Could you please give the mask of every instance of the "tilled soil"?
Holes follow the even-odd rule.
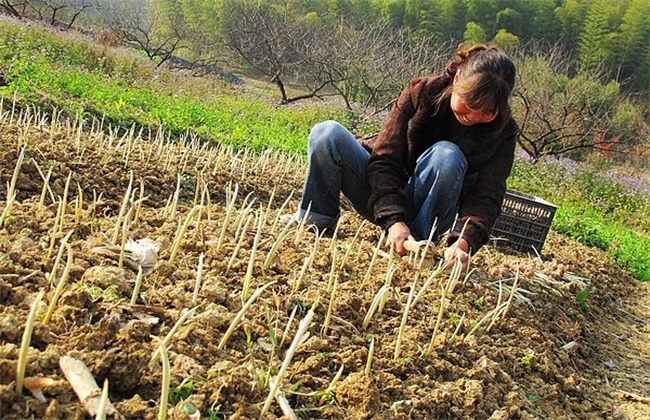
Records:
[[[136,133],[106,134],[98,128],[85,133],[66,120],[52,122],[42,115],[5,112],[0,119],[1,207],[5,211],[0,234],[0,414],[3,418],[91,418],[60,369],[60,358],[67,355],[83,361],[100,387],[108,380],[108,395],[117,412],[108,417],[153,419],[159,415],[162,376],[161,357],[151,358],[162,339],[167,337],[171,395],[166,404],[169,418],[288,418],[274,398],[266,412],[261,411],[302,319],[314,313],[306,333],[278,382],[280,392],[298,418],[417,419],[650,418],[649,285],[638,282],[601,253],[551,232],[540,259],[487,245],[472,260],[472,271],[461,274],[456,285],[450,287],[451,273],[434,274],[441,250],[435,249],[433,261],[390,256],[385,248],[378,250],[380,231],[351,212],[344,212],[336,234],[319,236],[304,227],[277,222],[277,215],[295,210],[305,166],[301,159],[269,153],[260,155],[206,146],[197,141],[173,142],[163,136],[144,141]],[[148,238],[157,244],[157,259],[131,304],[138,271],[120,252],[122,241]],[[21,341],[31,305],[36,304],[37,316],[26,357],[26,377],[52,378],[38,397],[25,388],[20,394],[15,391]],[[246,300],[265,284],[267,288],[249,306],[226,341],[225,334]],[[365,319],[375,296],[384,284],[388,292],[374,315]],[[404,319],[411,289],[421,295]],[[15,201],[7,202],[15,173]],[[191,308],[193,312],[173,331],[174,324]],[[58,297],[54,293],[62,278],[65,282]],[[42,301],[34,302],[40,290],[46,291]],[[56,304],[49,320],[46,313],[52,302]],[[23,161],[15,172],[23,148]]]

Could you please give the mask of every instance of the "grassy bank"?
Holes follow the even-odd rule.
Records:
[[[551,159],[533,164],[520,157],[516,162],[509,187],[540,196],[558,206],[551,228],[557,232],[576,239],[584,244],[604,250],[621,266],[627,269],[637,278],[644,281],[650,281],[650,194],[647,185],[633,182],[625,182],[613,172],[596,165],[585,163],[579,164],[568,159]]]
[[[352,124],[352,115],[341,108],[310,105],[292,108],[275,106],[270,94],[257,88],[234,87],[216,78],[198,78],[157,69],[137,54],[90,43],[85,39],[3,19],[0,28],[0,67],[4,81],[0,94],[5,99],[15,98],[23,104],[62,112],[70,116],[103,119],[108,123],[127,129],[133,126],[155,129],[161,125],[175,135],[191,132],[211,141],[258,150],[270,148],[299,153],[305,153],[307,132],[314,123],[327,119],[336,119],[347,125]],[[533,164],[519,157],[510,184],[512,188],[542,197],[560,206],[552,227],[556,231],[607,251],[617,263],[628,269],[639,279],[650,281],[650,193],[621,182],[601,168],[579,165],[567,160],[551,161]]]
[[[50,110],[55,109],[70,115],[103,119],[108,123],[127,128],[132,126],[156,128],[161,124],[174,135],[190,132],[212,141],[259,150],[269,147],[286,151],[304,151],[309,128],[315,123],[330,118],[349,123],[350,115],[342,109],[319,107],[304,107],[297,109],[275,106],[268,93],[239,87],[234,87],[217,78],[196,78],[158,69],[136,54],[91,44],[85,40],[41,28],[27,27],[16,23],[4,22],[0,29],[0,65],[4,71],[5,86],[0,89],[3,98],[16,96],[20,103],[33,105]]]

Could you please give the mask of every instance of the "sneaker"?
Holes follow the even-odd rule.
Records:
[[[291,213],[293,214],[286,214],[280,215],[279,220],[282,224],[298,223],[298,219],[296,213]]]

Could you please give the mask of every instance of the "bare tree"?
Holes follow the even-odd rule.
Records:
[[[360,55],[361,59],[358,68],[358,82],[361,89],[355,89],[363,94],[358,99],[364,108],[384,108],[391,102],[404,87],[407,81],[416,76],[440,72],[448,60],[451,51],[450,44],[441,42],[430,36],[418,36],[407,28],[395,30],[380,25],[369,30],[364,29],[359,47],[365,54]]]
[[[450,50],[449,45],[429,37],[417,36],[408,29],[396,30],[383,23],[357,25],[352,23],[340,21],[338,26],[330,28],[327,37],[321,35],[311,43],[306,54],[313,79],[318,79],[329,83],[344,100],[348,108],[360,107],[364,109],[381,109],[387,107],[401,90],[409,79],[415,76],[441,70],[448,57]]]
[[[153,61],[159,66],[166,62],[181,49],[185,48],[183,23],[180,19],[176,20],[173,15],[159,8],[153,7],[147,2],[123,0],[119,1],[113,1],[105,5],[103,12],[108,27],[119,33],[126,42],[139,48]]]
[[[632,127],[616,127],[618,121],[621,117],[621,110],[625,104],[619,93],[619,87],[616,82],[602,83],[599,72],[581,73],[571,75],[568,54],[557,47],[544,52],[535,48],[528,48],[526,54],[519,56],[517,65],[519,76],[513,99],[513,109],[520,126],[519,144],[535,161],[546,155],[559,155],[574,154],[586,150],[621,151],[634,144],[636,140]]]
[[[16,18],[26,18],[40,20],[54,26],[62,27],[67,30],[73,27],[78,18],[85,12],[96,5],[96,1],[92,0],[0,0],[0,10]]]
[[[410,77],[442,67],[440,63],[448,57],[449,47],[424,36],[419,37],[407,30],[396,30],[385,24],[356,24],[339,20],[334,24],[327,20],[309,19],[294,15],[286,4],[276,3],[273,7],[243,0],[229,3],[224,16],[224,31],[225,41],[230,50],[250,67],[268,77],[279,88],[282,104],[302,99],[336,94],[342,98],[349,109],[356,107],[368,108],[383,106],[397,95]],[[288,84],[299,85],[305,93],[291,96],[287,88]]]
[[[76,21],[86,10],[95,6],[97,2],[90,0],[33,0],[29,2],[29,7],[33,13],[37,18],[54,26],[61,26],[68,31],[73,26]]]
[[[298,78],[304,67],[304,57],[303,52],[306,41],[309,37],[309,31],[290,12],[287,5],[272,5],[244,1],[228,2],[224,11],[224,42],[228,49],[253,69],[270,78],[271,82],[275,83],[281,95],[281,103],[286,104],[299,98],[290,98],[286,84]],[[303,97],[314,97],[322,87],[317,87],[306,95],[299,95]]]
[[[0,0],[0,9],[5,13],[16,18],[20,18],[24,17],[24,15],[28,6],[29,2],[28,0]]]

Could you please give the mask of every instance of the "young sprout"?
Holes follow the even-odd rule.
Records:
[[[239,322],[249,308],[264,291],[271,286],[277,282],[273,281],[258,288],[250,297],[245,303],[240,310],[235,316],[226,332],[220,341],[218,345],[218,349],[220,350],[224,348],[229,338],[237,327]]]
[[[249,214],[243,226],[239,235],[235,234],[236,243],[226,268],[226,275],[230,270],[230,269],[234,263],[241,247],[244,243],[244,239],[248,231],[248,227],[254,216],[253,214]]]
[[[435,279],[440,277],[444,273],[443,262],[442,259],[438,266],[434,271],[427,279],[415,297],[413,301],[412,306],[416,305],[433,281]]]
[[[210,224],[212,219],[211,216],[211,211],[212,207],[211,202],[211,197],[209,189],[209,185],[206,181],[204,184],[204,194],[206,203],[205,205],[207,220],[207,224]],[[203,204],[203,199],[202,201],[202,206]]]
[[[94,420],[106,420],[107,409],[108,399],[108,379],[105,379],[103,385],[101,397],[97,414]]]
[[[192,300],[192,306],[196,306],[200,289],[203,272],[204,258],[204,253],[199,254],[199,259],[195,284]]]
[[[270,196],[268,204],[266,209],[266,213],[264,213],[268,216],[271,212],[271,207],[273,203],[276,191],[276,186],[273,186]],[[266,219],[265,222],[266,224]]]
[[[130,223],[131,217],[134,212],[134,207],[131,207],[127,213],[125,217],[124,221],[122,225],[122,232],[121,239],[120,252],[118,262],[118,268],[122,268],[125,255],[125,246],[127,242],[129,227],[130,229]]]
[[[269,268],[273,262],[280,246],[283,242],[286,237],[289,233],[289,230],[293,222],[288,222],[277,236],[269,252],[266,257],[263,266],[264,271]]]
[[[449,341],[449,345],[451,345],[455,339],[462,325],[466,315],[466,313],[463,313]]]
[[[190,315],[191,315],[199,308],[196,306],[191,309],[186,311],[182,314],[156,349],[152,355],[151,360],[153,363],[159,355],[162,346],[166,350],[172,338],[175,333]]]
[[[83,190],[78,182],[77,185],[77,197],[75,209],[75,223],[80,224],[83,218],[83,203],[84,205]]]
[[[20,151],[16,165],[10,182],[7,189],[6,204],[5,208],[0,218],[0,228],[4,226],[5,221],[9,218],[17,192],[16,191],[16,186],[18,175],[20,171],[24,157],[25,151],[25,147],[22,147]]]
[[[22,338],[21,343],[17,365],[16,382],[16,386],[15,390],[16,394],[21,394],[22,392],[24,382],[28,351],[34,325],[37,315],[39,305],[46,291],[41,290],[31,305],[29,314],[26,323]]]
[[[171,371],[166,344],[164,341],[159,343],[156,352],[160,353],[162,368],[161,393],[160,402],[157,420],[165,420],[167,416],[167,406],[169,398],[169,394],[171,378]]]
[[[379,239],[374,251],[366,272],[363,279],[361,284],[361,288],[363,288],[367,283],[370,278],[371,271],[373,267],[380,249],[381,245],[383,242],[386,234],[384,230],[382,228],[382,232]]]
[[[88,212],[90,216],[91,219],[94,219],[96,216],[96,212],[98,204],[102,199],[102,197],[103,193],[100,193],[98,197],[97,192],[94,188],[92,192],[93,194],[93,200]]]
[[[251,202],[247,204],[249,198],[251,197],[252,193],[249,193],[244,199],[242,204],[242,208],[238,211],[233,224],[236,226],[234,236],[236,242],[243,240],[244,236],[242,234],[241,230],[245,220],[247,221],[252,213],[253,213],[252,208],[256,200],[255,197]]]
[[[117,243],[121,226],[122,217],[124,216],[131,195],[133,180],[133,170],[130,173],[130,180],[122,202],[118,215],[111,239],[111,243]]]
[[[288,332],[297,312],[298,306],[297,304],[296,306],[294,306],[290,315],[286,326],[283,332],[283,334],[279,344],[278,349],[281,349],[283,345],[284,341],[288,334]]]
[[[310,202],[305,213],[304,214],[302,218],[300,218],[299,225],[296,231],[296,233],[294,239],[294,245],[297,245],[301,236],[304,227],[309,216],[311,209],[311,205],[312,203]]]
[[[459,262],[453,266],[448,282],[445,284],[440,283],[441,291],[441,296],[438,314],[430,342],[426,351],[424,354],[430,354],[433,348],[444,310],[447,302],[447,298],[453,291],[462,271],[462,264]]]
[[[139,190],[140,194],[135,206],[135,213],[133,219],[133,225],[136,225],[140,217],[141,212],[142,208],[142,203],[143,203],[145,199],[144,194],[144,182],[141,178],[140,182],[140,186]]]
[[[497,302],[496,306],[498,307],[501,305],[503,292],[503,285],[501,279],[499,279],[499,290]],[[497,316],[493,317],[490,323],[487,328],[487,331],[489,331],[497,320]]]
[[[69,184],[71,177],[72,173],[70,173],[66,182],[63,198],[59,200],[58,204],[57,211],[53,225],[52,231],[52,235],[50,239],[50,245],[48,251],[47,258],[50,258],[52,254],[57,234],[60,233],[63,226],[65,215],[67,203],[67,195]]]
[[[242,203],[241,210],[237,214],[234,223],[237,227],[235,231],[235,237],[237,237],[239,233],[242,224],[242,220],[252,212],[252,208],[256,201],[256,198],[252,198],[254,199],[249,202],[248,201],[251,197],[253,193],[251,191],[244,199]]]
[[[61,277],[58,283],[51,301],[46,314],[43,320],[43,324],[48,324],[50,320],[57,302],[62,293],[65,286],[67,282],[72,264],[73,256],[73,252],[70,246],[65,242],[65,246],[68,252],[68,255],[65,268]]]
[[[415,288],[417,284],[417,277],[413,283],[410,289],[408,296],[407,301],[401,321],[397,337],[394,354],[394,360],[398,360],[400,353],[400,349],[403,337],[403,333],[405,329],[409,313],[413,299],[414,295]]]
[[[202,209],[206,209],[205,204],[205,196],[207,192],[207,188],[199,188],[199,186],[206,184],[203,178],[203,174],[200,174],[197,182],[196,191],[201,200],[195,200],[194,207],[198,203]],[[200,225],[203,214],[203,210],[198,214],[196,223],[198,227]],[[196,229],[194,237],[199,233],[199,229]],[[209,211],[207,211],[208,217],[208,223],[209,221]]]
[[[274,232],[277,224],[280,219],[281,214],[282,215],[285,208],[290,201],[293,195],[293,191],[292,191],[287,198],[283,203],[278,211],[278,212],[270,230],[270,234],[273,235]],[[288,223],[289,226],[292,223]]]
[[[338,276],[333,275],[334,279],[333,280],[333,284],[331,287],[331,293],[326,316],[322,327],[321,334],[323,336],[327,335],[328,330],[335,300],[336,295],[338,287]]]
[[[176,188],[172,196],[169,218],[174,218],[176,214],[180,193],[181,179],[181,173],[177,174],[177,181]]]
[[[44,175],[41,169],[38,165],[35,160],[32,159],[32,162],[37,169],[40,175],[43,180],[43,185],[39,200],[38,209],[41,210],[45,208],[45,203],[46,193],[48,193],[53,203],[57,202],[51,189],[49,183],[53,170],[53,166],[50,166],[47,175]]]
[[[81,115],[77,115],[77,120],[78,124],[77,131],[75,138],[75,145],[77,152],[77,154],[80,154],[81,148],[81,139],[83,130],[84,120],[79,116]]]
[[[345,254],[340,264],[340,269],[343,269],[351,252],[354,247],[357,240],[362,230],[366,225],[367,221],[364,219],[357,230],[355,234],[355,235],[351,241],[348,246]]]
[[[261,236],[264,220],[264,215],[263,211],[260,211],[258,219],[258,227],[251,251],[246,273],[243,282],[242,295],[242,299],[245,300],[248,296],[251,281],[254,267],[255,258],[257,250]]]
[[[317,304],[318,300],[312,306],[303,320],[299,324],[296,334],[286,354],[282,364],[275,378],[271,380],[269,394],[265,402],[261,412],[261,416],[264,416],[270,407],[271,403],[275,397],[280,386],[281,382],[296,351],[309,327],[314,316],[314,309]]]
[[[500,318],[503,319],[508,311],[511,305],[513,299],[516,293],[519,281],[519,269],[517,269],[514,282],[509,296],[505,307],[503,311],[500,315]]]
[[[490,319],[494,316],[497,316],[501,310],[502,310],[506,307],[507,303],[503,303],[499,306],[498,306],[489,312],[478,321],[470,331],[463,339],[463,340],[467,340],[481,325],[489,319]]]
[[[364,371],[365,376],[370,376],[371,369],[375,346],[375,337],[373,336],[372,335],[369,348],[368,355]]]
[[[62,259],[64,248],[65,250],[65,245],[73,233],[75,231],[71,229],[61,241],[59,250],[56,257],[51,271],[49,277],[49,279],[53,281],[57,273],[60,263]]]
[[[335,282],[336,272],[336,261],[338,253],[338,248],[337,246],[333,246],[331,252],[331,266],[328,278],[327,292],[331,292],[333,283]],[[334,243],[338,242],[335,238],[331,241]]]
[[[326,402],[326,398],[330,398],[333,396],[335,387],[339,380],[342,375],[345,365],[342,364],[341,366],[330,383],[326,389],[323,393],[323,395],[320,401],[320,405],[322,405]]]
[[[172,246],[170,253],[169,263],[172,264],[180,247],[182,240],[189,225],[196,212],[201,211],[201,206],[196,206],[190,210],[183,223],[179,228],[174,240]]]
[[[216,247],[217,253],[221,249],[229,223],[231,217],[233,212],[237,196],[238,190],[238,184],[235,184],[234,190],[231,194],[231,198],[228,202],[226,209],[226,213],[222,223],[222,227],[221,231]],[[228,190],[230,193],[230,188]]]
[[[143,274],[142,266],[138,265],[138,272],[136,278],[135,284],[130,302],[131,305],[135,305],[139,294],[142,282]]]
[[[386,287],[386,292],[381,296],[377,310],[380,315],[383,311],[384,306],[388,297],[393,276],[398,269],[391,263],[389,266],[386,276],[386,279],[384,284]]]
[[[302,268],[298,278],[295,282],[292,289],[293,293],[296,293],[300,288],[308,270],[310,269],[316,254],[320,240],[322,236],[320,235],[315,235],[314,244],[311,252],[309,256],[304,260]]]
[[[364,331],[367,327],[384,296],[389,290],[388,286],[385,284],[381,286],[381,287],[376,294],[373,299],[366,315],[362,324],[362,328]]]
[[[341,225],[341,223],[342,217],[340,217],[336,224],[335,228],[332,234],[332,240],[330,244],[329,251],[331,253],[333,253],[335,248],[337,248],[339,244],[338,241],[338,232]]]

